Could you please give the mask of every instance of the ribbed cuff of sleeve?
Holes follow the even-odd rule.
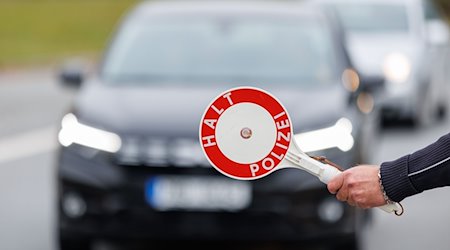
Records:
[[[384,188],[387,195],[392,201],[399,202],[405,198],[412,195],[416,194],[418,192],[411,182],[408,176],[408,163],[409,155],[407,155],[398,159],[394,161],[389,162],[385,162],[381,164],[381,168],[380,170],[382,183]]]

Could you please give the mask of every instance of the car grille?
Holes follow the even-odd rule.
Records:
[[[119,165],[130,166],[172,167],[181,167],[183,168],[198,167],[212,168],[204,155],[198,141],[190,138],[178,138],[167,140],[168,139],[150,138],[126,137],[123,141],[122,149],[114,156],[115,163]]]

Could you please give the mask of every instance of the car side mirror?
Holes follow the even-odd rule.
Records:
[[[371,75],[366,75],[362,73],[355,69],[347,68],[349,69],[344,70],[342,74],[342,78],[341,79],[344,86],[348,91],[352,93],[363,92],[372,92],[382,88],[384,85],[385,80],[383,76]]]
[[[384,87],[385,83],[385,78],[381,76],[371,76],[359,75],[359,84],[358,88],[349,95],[349,104],[355,103],[358,96],[362,93],[367,93],[373,96],[377,96],[381,91]]]
[[[86,73],[84,63],[79,60],[70,60],[63,63],[59,70],[59,80],[61,84],[67,87],[74,88],[79,88],[82,84],[85,79]]]
[[[426,26],[428,43],[435,46],[440,46],[444,45],[449,42],[450,38],[450,33],[449,28],[445,22],[438,20],[433,20],[428,22]]]

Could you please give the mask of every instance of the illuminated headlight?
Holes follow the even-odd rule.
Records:
[[[297,134],[296,133],[295,138],[301,150],[305,152],[310,152],[333,148],[337,147],[344,152],[348,151],[353,148],[354,143],[354,139],[351,133],[353,128],[352,124],[350,120],[346,118],[340,118],[333,126],[321,129],[303,133]]]
[[[411,67],[410,60],[404,55],[400,53],[392,53],[388,55],[387,55],[382,65],[384,74],[387,79],[392,82],[397,83],[401,83],[406,81],[409,76],[411,72]]]
[[[61,123],[62,127],[58,135],[58,139],[61,145],[67,147],[74,143],[77,144],[108,152],[115,153],[120,149],[121,145],[121,138],[117,134],[106,131],[92,127],[79,123],[75,115],[71,113],[64,116]]]

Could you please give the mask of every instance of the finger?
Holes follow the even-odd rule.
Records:
[[[348,185],[347,185],[344,177],[342,174],[342,182],[341,186],[336,195],[336,198],[341,201],[348,201],[350,197],[349,196]]]
[[[336,197],[339,201],[343,201],[344,202],[348,201],[348,192],[346,188],[344,187],[342,187],[338,192],[336,195]]]
[[[348,195],[347,198],[347,203],[352,206],[358,206],[358,204],[354,198],[354,196],[353,198],[349,191],[348,190],[347,195]]]
[[[340,190],[343,184],[344,178],[342,173],[338,175],[331,179],[327,185],[327,187],[330,193],[335,194]]]

